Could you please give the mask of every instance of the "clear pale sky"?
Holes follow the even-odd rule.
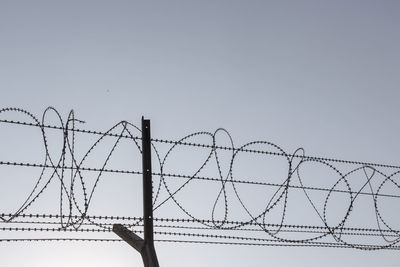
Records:
[[[387,0],[306,1],[102,1],[41,1],[0,0],[0,107],[21,107],[39,115],[47,106],[54,106],[65,116],[73,108],[79,118],[87,121],[87,128],[106,129],[122,119],[139,125],[141,115],[151,119],[153,136],[177,139],[191,132],[202,130],[213,131],[219,127],[228,128],[237,144],[259,139],[273,142],[290,151],[303,146],[308,154],[393,164],[400,164],[398,138],[400,131],[399,113],[400,55],[400,2]],[[366,252],[348,249],[246,247],[175,244],[156,244],[160,265],[164,267],[197,266],[309,266],[397,266],[400,258],[397,251]],[[60,243],[0,243],[1,266],[121,266],[143,266],[138,253],[125,244]],[[4,150],[0,155],[5,157],[10,151]]]

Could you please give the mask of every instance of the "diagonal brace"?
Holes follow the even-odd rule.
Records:
[[[120,224],[114,224],[113,227],[113,232],[117,234],[119,237],[125,241],[134,248],[141,254],[144,246],[144,240],[133,232],[128,229],[122,225]]]

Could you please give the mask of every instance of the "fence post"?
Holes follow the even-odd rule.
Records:
[[[151,149],[150,120],[146,120],[142,116],[142,158],[143,188],[143,212],[144,234],[143,239],[138,236],[137,235],[120,224],[113,224],[113,231],[125,241],[138,251],[141,254],[143,261],[145,267],[159,267],[158,261],[154,245],[153,220],[152,176]]]

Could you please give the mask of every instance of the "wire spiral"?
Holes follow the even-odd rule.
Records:
[[[300,148],[290,153],[274,143],[266,141],[252,141],[236,147],[229,132],[221,128],[213,132],[196,132],[177,140],[151,139],[155,160],[153,177],[155,222],[161,222],[155,226],[169,231],[155,231],[156,236],[169,236],[175,239],[159,239],[159,241],[227,244],[338,247],[368,250],[385,249],[399,249],[400,237],[398,227],[399,217],[394,210],[393,202],[400,199],[398,182],[400,166],[309,156]],[[72,110],[64,121],[57,109],[48,107],[39,119],[29,112],[19,108],[5,108],[0,110],[0,122],[5,125],[14,125],[24,127],[32,127],[39,130],[44,153],[42,162],[28,162],[0,160],[2,166],[37,168],[41,171],[33,187],[20,206],[13,212],[0,214],[0,222],[8,225],[0,228],[2,232],[82,232],[109,233],[113,222],[121,222],[140,234],[142,227],[141,216],[90,216],[94,198],[106,173],[136,175],[142,172],[138,170],[113,168],[110,163],[121,145],[121,139],[131,142],[137,154],[141,154],[140,129],[127,121],[121,121],[106,131],[83,130],[79,128],[84,122],[76,118]],[[39,199],[44,198],[50,184],[58,183],[59,212],[55,214],[32,214]],[[106,138],[113,138],[109,149],[103,153],[101,164],[96,167],[90,165],[90,158]],[[56,131],[62,134],[57,156],[49,142],[49,130]],[[80,149],[78,135],[91,136],[92,140],[87,150]],[[0,241],[39,241],[47,238],[5,238]],[[85,240],[85,238],[65,238],[55,237],[46,239],[60,241]],[[96,174],[92,184],[88,186],[87,172]],[[100,241],[112,241],[113,239],[95,237],[87,240]],[[16,114],[23,116],[23,120],[11,119]],[[176,214],[177,218],[171,218],[169,214]],[[50,116],[56,119],[48,123]],[[50,224],[54,227],[42,227]]]

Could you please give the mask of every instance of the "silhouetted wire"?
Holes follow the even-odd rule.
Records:
[[[58,169],[73,170],[86,171],[99,172],[112,173],[131,174],[140,175],[144,173],[141,171],[130,170],[116,169],[103,169],[99,168],[83,167],[57,166],[46,165],[38,163],[9,162],[0,161],[0,165],[10,166],[31,167],[43,168]],[[159,176],[174,178],[190,179],[197,180],[209,181],[214,182],[220,182],[220,178],[199,176],[194,176],[182,174],[164,173],[153,172],[152,175]],[[257,185],[269,186],[276,187],[281,187],[281,185],[274,183],[260,182],[256,179],[248,178],[250,179],[240,180],[234,179],[226,181],[229,183],[248,184]],[[358,192],[318,187],[300,186],[292,185],[288,185],[288,188],[303,189],[310,190],[331,192],[340,193],[352,193],[354,194]],[[374,194],[366,192],[361,192],[358,194],[363,195],[378,196],[385,197],[400,198],[400,195],[384,194]]]
[[[217,241],[195,240],[185,240],[163,239],[157,239],[156,242],[160,242],[183,243],[202,244],[213,245],[211,244],[218,245],[232,245],[255,246],[262,246],[285,247],[304,247],[335,248],[355,248],[349,245],[343,244],[325,242],[303,243],[263,243],[241,242],[235,242]],[[367,250],[377,250],[382,248],[379,246],[369,245],[357,244],[360,249]],[[391,250],[400,250],[400,246],[392,246],[384,248]]]
[[[102,222],[102,226],[108,226],[108,228],[65,228],[58,227],[54,228],[33,226],[27,227],[0,227],[0,231],[29,232],[112,232],[113,223],[106,223]],[[260,229],[248,228],[235,229],[233,230],[227,229],[219,229],[203,227],[186,226],[176,225],[156,225],[153,227],[162,229],[185,230],[194,230],[209,231],[213,232],[217,231],[244,232],[264,232]],[[154,234],[199,237],[213,238],[252,240],[266,241],[266,239],[255,238],[236,236],[217,235],[209,234],[202,234],[191,232],[167,232],[155,231]],[[342,235],[367,236],[379,236],[381,235],[373,232],[379,232],[379,229],[364,229],[369,232],[353,232],[349,231],[341,232]],[[285,229],[279,231],[289,233],[305,233],[328,234],[329,232],[318,230],[305,230],[300,228],[295,230]],[[41,225],[45,225],[49,224],[54,225],[60,225],[56,222],[36,222],[28,221],[24,222],[18,221],[19,222],[12,222],[18,224]],[[126,227],[143,227],[143,224],[122,224]],[[386,237],[399,237],[399,235],[391,234],[385,234]],[[92,224],[84,223],[80,226],[93,226]],[[136,229],[135,233],[143,233],[143,231]]]
[[[8,120],[0,119],[0,123],[4,123],[13,124],[24,126],[30,126],[35,127],[52,129],[59,130],[66,130],[62,128],[64,127],[52,125],[38,124],[19,121],[12,120]],[[103,136],[116,137],[120,137],[118,134],[111,133],[93,130],[74,128],[70,129],[67,130],[70,132],[74,132],[90,134]],[[121,137],[124,138],[130,139],[141,140],[141,137],[137,136],[123,135]]]
[[[183,240],[175,239],[169,241],[176,242],[205,243],[211,242],[217,244],[234,244],[233,242],[221,241],[207,241],[203,238],[209,239],[238,240],[247,242],[245,243],[241,243],[235,242],[235,244],[260,245],[277,244],[281,246],[291,245],[295,244],[299,246],[315,246],[322,247],[326,246],[343,247],[352,247],[356,246],[366,250],[375,250],[381,248],[380,246],[359,244],[343,244],[324,242],[302,241],[304,240],[292,241],[287,243],[280,240],[261,238],[239,236],[207,234],[190,233],[172,232],[165,232],[155,231],[155,235],[167,235],[177,237],[187,237],[202,238],[202,240]],[[49,228],[3,228],[3,230],[14,231],[56,232],[110,232],[113,230],[97,229],[71,229]],[[111,239],[89,239],[52,237],[54,238],[26,239],[5,239],[1,241],[78,241],[107,241]],[[389,249],[396,249],[400,247],[392,245],[385,247]],[[137,230],[136,233],[144,233],[140,230]]]
[[[196,147],[236,151],[245,152],[278,156],[287,156],[302,157],[297,155],[289,154],[278,153],[270,151],[246,149],[234,148],[223,146],[214,146],[207,144],[184,142],[179,141],[156,138],[152,138],[151,141],[161,143]],[[394,165],[378,163],[361,161],[350,160],[335,158],[324,157],[314,156],[304,156],[304,159],[318,160],[325,161],[330,161],[340,163],[360,165],[366,165],[370,166],[387,168],[400,169],[400,165]],[[126,138],[130,139],[141,140],[141,137],[137,136],[123,135],[99,131],[74,128],[67,131],[99,135],[103,136],[118,137]],[[52,125],[37,124],[12,120],[8,120],[0,119],[0,123],[5,123],[45,128],[61,130],[64,130],[63,127]]]
[[[396,189],[400,188],[394,177],[400,173],[400,166],[309,156],[305,155],[304,149],[300,148],[293,153],[287,153],[280,147],[268,141],[253,141],[236,148],[228,131],[221,128],[213,132],[197,132],[186,136],[177,141],[158,139],[152,139],[152,144],[161,172],[153,174],[160,177],[154,200],[155,210],[163,207],[165,203],[173,202],[188,218],[184,219],[176,219],[160,218],[160,222],[189,223],[201,224],[204,229],[249,231],[246,227],[253,226],[266,233],[272,239],[260,238],[251,240],[274,242],[285,244],[296,243],[319,246],[350,247],[369,250],[376,249],[393,249],[400,240],[399,233],[381,214],[378,203],[378,197],[400,197],[396,195],[380,193],[388,183]],[[21,113],[33,122],[26,122],[1,119],[2,123],[36,127],[40,129],[45,150],[45,159],[43,163],[29,163],[0,161],[0,165],[31,167],[38,167],[42,169],[35,185],[25,201],[15,213],[0,216],[2,223],[12,223],[17,218],[25,218],[25,213],[42,194],[53,180],[60,181],[60,192],[59,215],[45,215],[27,218],[51,218],[59,219],[59,226],[60,231],[81,231],[110,232],[110,225],[97,220],[114,220],[114,216],[106,217],[88,216],[87,212],[103,173],[108,172],[126,174],[141,174],[141,172],[106,168],[108,163],[123,137],[133,141],[140,154],[141,148],[138,142],[140,138],[132,134],[132,130],[141,132],[139,128],[125,121],[121,121],[105,132],[77,129],[75,123],[84,123],[76,118],[72,110],[65,121],[56,109],[49,107],[44,111],[41,121],[28,111],[17,108],[0,109],[0,113]],[[284,157],[287,162],[288,176],[282,177],[281,183],[272,183],[238,180],[234,175],[236,160],[240,153],[250,153]],[[342,236],[362,228],[351,228],[346,225],[360,195],[372,195],[377,227],[376,232],[388,244],[380,245],[360,244],[344,240]],[[198,219],[183,201],[178,201],[176,197],[193,180],[202,180],[218,182],[220,188],[213,205],[210,219]],[[165,173],[165,164],[178,146],[200,147],[208,149],[208,156],[192,175]],[[321,223],[320,227],[285,224],[290,188],[301,189]],[[250,184],[275,187],[276,189],[262,213],[253,214],[243,200],[238,188],[239,184]],[[338,177],[332,188],[325,188],[305,186],[300,171],[303,164],[308,162],[331,170]],[[339,222],[333,226],[327,222],[327,207],[332,195],[337,192],[344,193],[348,196],[348,206],[345,214]],[[91,152],[108,136],[114,137],[113,146],[108,152],[100,168],[91,168],[84,165]],[[46,129],[62,130],[63,134],[62,154],[57,159],[49,153]],[[95,135],[98,137],[80,160],[75,155],[75,136],[77,132]],[[230,221],[231,199],[228,186],[234,191],[233,197],[237,199],[249,218],[236,222]],[[208,238],[220,238],[249,240],[244,237],[175,232],[156,232],[160,234],[189,237]],[[320,229],[320,231],[308,231],[319,235],[300,239],[286,238],[278,235],[286,231],[307,233],[303,229]],[[318,209],[309,195],[310,190],[325,191],[327,194],[323,202],[323,210]],[[358,190],[353,190],[349,182],[349,177],[360,171],[367,180]],[[220,150],[231,151],[229,170],[226,175],[222,173]],[[266,221],[267,215],[276,210],[280,203],[282,207],[280,221],[272,227]],[[217,177],[203,177],[199,174],[213,161],[217,168]],[[87,189],[83,171],[93,171],[97,173],[93,188]],[[217,134],[224,134],[229,138],[230,146],[218,146],[216,139]],[[347,173],[342,173],[337,166],[333,165],[339,163],[359,165]],[[176,189],[171,188],[168,178],[186,178],[185,182]],[[155,143],[163,143],[172,145],[163,157],[159,153]],[[206,136],[211,139],[209,144],[190,143],[191,139],[199,136]],[[20,229],[35,229],[32,231],[47,231],[48,228],[3,227],[10,231],[26,231]],[[60,126],[47,124],[46,120],[49,113],[55,114]],[[216,220],[217,204],[223,202],[223,220]],[[328,243],[319,241],[328,236],[333,237],[336,243]],[[392,174],[386,174],[377,168],[396,169]],[[140,226],[142,219],[136,217],[131,227]],[[371,181],[378,176],[383,180],[373,187]],[[268,146],[271,150],[252,149],[253,146]],[[49,168],[53,171],[46,179],[43,171]],[[77,196],[75,186],[80,186],[83,193]],[[66,170],[70,171],[69,186],[66,182]],[[160,194],[162,188],[166,190],[167,198]],[[125,220],[125,217],[116,216],[115,220]],[[64,199],[68,202],[68,207],[63,206]],[[339,189],[339,184],[344,185],[346,189]],[[98,228],[81,228],[87,225]],[[366,187],[371,192],[363,192]],[[292,184],[295,179],[299,185]],[[397,237],[389,241],[388,237]],[[298,230],[287,230],[291,227]],[[300,159],[299,163],[293,160]]]
[[[89,167],[85,167],[57,166],[48,165],[37,163],[29,163],[10,161],[0,161],[0,165],[11,166],[29,167],[46,168],[50,169],[71,170],[81,171],[102,172],[116,173],[127,174],[142,174],[142,171],[129,170],[117,169],[108,169]]]
[[[205,219],[201,220],[197,220],[181,218],[160,218],[157,217],[153,218],[155,222],[172,223],[178,223],[181,225],[158,225],[158,227],[162,227],[195,229],[212,230],[246,231],[260,231],[259,228],[248,229],[244,228],[218,228],[206,227],[182,226],[182,224],[187,224],[210,223],[214,221]],[[117,216],[109,215],[104,215],[92,216],[88,215],[84,218],[92,221],[97,220],[102,221],[101,224],[112,226],[114,221],[132,221],[132,223],[122,223],[126,226],[144,226],[140,223],[136,223],[143,221],[142,217]],[[284,229],[314,229],[325,230],[325,226],[288,224],[275,224],[269,223],[261,225],[264,227],[271,227],[275,228],[280,227]],[[377,229],[370,228],[344,227],[340,230],[355,232],[378,232],[391,233],[395,231],[391,230]],[[21,214],[15,217],[17,218],[56,219],[60,217],[58,214]],[[48,221],[24,221],[0,222],[0,224],[20,223],[41,224],[59,224],[59,222],[46,220]],[[227,224],[236,225],[240,225],[244,223],[244,221],[226,221]],[[247,226],[260,226],[257,222],[247,224]],[[13,217],[13,214],[3,214],[0,216],[7,217]],[[76,219],[81,218],[75,214],[71,219]],[[82,225],[90,226],[93,223],[82,223]],[[63,215],[64,219],[69,216]],[[223,221],[217,221],[217,223],[221,223]],[[110,222],[108,224],[104,221]],[[156,223],[154,227],[157,227]]]

